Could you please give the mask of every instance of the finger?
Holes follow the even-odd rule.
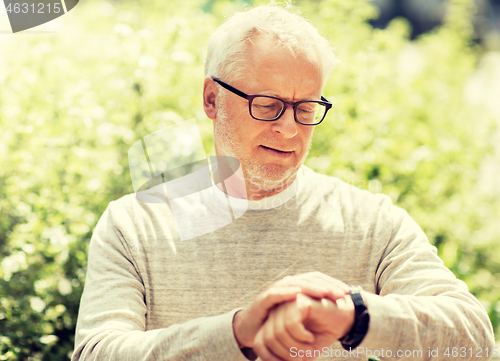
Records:
[[[338,287],[342,289],[347,292],[349,291],[349,287],[346,283],[342,281],[325,274],[320,272],[307,272],[309,273],[300,274],[296,276],[298,277],[310,280],[316,280],[332,286]]]
[[[322,298],[332,296],[332,292],[331,285],[329,285],[324,282],[315,282],[308,279],[303,278],[294,276],[287,276],[274,284],[271,288],[277,288],[295,286],[301,288],[301,292],[315,298]],[[339,294],[342,292],[338,291],[334,294]]]
[[[255,351],[262,361],[287,361],[289,360],[284,360],[276,356],[268,349],[265,346],[263,347],[257,351]]]
[[[301,291],[301,287],[275,287],[267,290],[259,294],[249,308],[241,312],[240,321],[243,326],[238,327],[240,336],[239,342],[245,342],[245,344],[251,347],[254,341],[255,336],[267,317],[270,310],[277,305],[283,303],[295,300],[297,294]]]
[[[271,311],[265,323],[259,331],[263,338],[263,342],[268,352],[279,358],[289,361],[296,360],[297,354],[293,354],[293,350],[302,352],[304,354],[307,350],[312,351],[312,345],[306,342],[302,342],[296,339],[288,332],[287,327],[292,324],[297,324],[301,326],[302,334],[299,335],[300,338],[314,342],[315,336],[302,326],[302,321],[308,317],[311,302],[311,298],[298,293],[297,297],[300,298],[300,309],[297,305],[297,301],[285,303],[279,306]]]
[[[294,304],[290,303],[272,311],[268,319],[262,328],[263,340],[266,350],[276,357],[288,361],[292,361],[297,360],[297,355],[293,353],[293,350],[300,350],[305,353],[307,349],[310,349],[310,345],[300,343],[295,340],[289,335],[288,335],[284,325],[284,321],[290,314],[286,309],[292,310],[296,309]],[[292,317],[296,319],[300,324],[300,316],[296,317],[293,313]],[[286,340],[283,343],[282,340]]]
[[[297,323],[289,324],[286,325],[287,334],[292,341],[283,341],[287,344],[291,344],[293,343],[296,347],[304,349],[308,347],[308,345],[314,343],[315,339],[314,334],[307,330],[302,322]]]
[[[341,288],[346,294],[349,293],[350,287],[346,283],[342,281],[329,276],[320,272],[315,272],[315,277],[322,279],[326,282],[331,283],[333,287],[334,286]]]
[[[314,285],[318,287],[322,287],[329,290],[333,289],[337,289],[341,292],[337,292],[340,296],[349,292],[349,287],[343,282],[320,272],[310,272],[308,273],[301,274],[294,276],[288,276],[277,282],[276,285],[298,285],[302,287]]]
[[[258,332],[255,338],[255,339],[253,347],[254,352],[259,356],[262,361],[284,361],[284,360],[278,357],[271,352],[267,347],[264,341],[264,325]]]
[[[279,304],[290,301],[295,300],[296,296],[299,292],[302,292],[302,288],[295,286],[290,286],[288,287],[276,287],[270,288],[263,292],[258,296],[257,295],[256,301],[253,306],[255,309],[255,316],[261,323],[268,316],[269,310]]]
[[[320,272],[311,272],[303,274],[295,276],[316,284],[321,285],[327,288],[331,291],[329,295],[333,301],[344,296],[344,295],[349,293],[349,286],[343,282],[339,280]]]
[[[286,335],[286,331],[284,326],[283,317],[286,311],[286,306],[284,305],[272,311],[268,319],[263,327],[264,343],[268,350],[276,356],[285,360],[290,360],[290,353],[289,348],[293,346],[294,341],[291,337]],[[280,341],[284,338],[292,342],[285,344]]]
[[[302,348],[307,348],[310,344],[314,343],[315,339],[314,334],[307,329],[302,322],[295,322],[293,323],[287,322],[285,326],[287,333],[289,339],[283,339],[283,343],[286,345],[291,345]]]
[[[286,325],[287,322],[301,324],[302,319],[294,303],[288,303],[288,304],[281,306],[277,309],[272,311],[274,313],[273,318],[274,327],[273,331],[276,341],[271,343],[267,342],[266,344],[268,348],[277,356],[287,360],[291,360],[294,359],[292,352],[293,348],[300,349],[308,346],[294,339],[288,332]]]
[[[280,317],[277,323],[282,322],[283,326],[286,331],[286,338],[280,339],[285,345],[290,345],[294,342],[294,346],[302,348],[307,348],[307,344],[313,343],[315,340],[314,334],[307,330],[303,323],[304,320],[308,317],[311,307],[311,303],[310,298],[302,294],[298,294],[295,302],[295,306],[300,317],[299,322],[290,315],[285,312],[276,316]]]

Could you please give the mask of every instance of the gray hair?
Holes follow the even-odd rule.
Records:
[[[339,61],[335,56],[329,43],[323,36],[319,34],[318,30],[302,17],[274,4],[255,7],[246,11],[236,13],[226,20],[211,36],[209,40],[205,65],[205,77],[214,77],[223,79],[227,81],[233,81],[242,77],[246,66],[245,53],[248,45],[256,35],[275,40],[277,44],[291,51],[295,55],[304,51],[308,58],[316,62],[322,71],[322,79],[324,84]]]

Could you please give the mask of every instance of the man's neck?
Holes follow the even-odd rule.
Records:
[[[261,185],[257,185],[246,181],[247,199],[252,200],[260,200],[267,197],[270,197],[282,192],[290,186],[296,178],[296,174],[281,183],[276,187],[270,190],[265,190]]]
[[[278,194],[286,189],[292,184],[296,177],[296,174],[280,183],[275,187],[273,189],[267,190],[261,185],[252,183],[246,179],[243,181],[243,176],[241,169],[227,178],[221,177],[217,179],[225,179],[221,182],[218,182],[216,185],[219,189],[230,196],[235,198],[246,199],[255,201]]]

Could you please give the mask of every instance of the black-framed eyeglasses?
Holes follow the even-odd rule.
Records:
[[[287,102],[275,97],[264,95],[249,95],[231,86],[216,78],[212,79],[226,89],[243,98],[249,100],[249,114],[255,119],[263,121],[274,121],[280,118],[285,111],[288,105],[292,105],[294,112],[294,117],[295,121],[303,125],[314,126],[320,124],[324,119],[328,110],[332,107],[332,103],[322,96],[320,101],[306,100],[295,102]]]

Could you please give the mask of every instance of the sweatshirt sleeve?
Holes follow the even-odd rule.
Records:
[[[492,326],[487,313],[478,300],[469,292],[466,284],[456,278],[437,255],[436,248],[429,243],[423,231],[404,209],[394,206],[389,200],[385,205],[385,214],[389,220],[385,225],[392,228],[376,273],[377,294],[362,291],[362,295],[367,305],[370,316],[369,330],[359,347],[372,350],[391,350],[392,357],[388,357],[387,351],[381,359],[420,360],[448,360],[452,359],[473,360],[488,360],[494,352],[494,338]]]
[[[232,324],[233,318],[238,309],[217,316],[197,318],[182,324],[176,324],[166,328],[146,331],[146,315],[147,309],[144,284],[136,265],[130,244],[125,239],[115,218],[111,216],[110,205],[98,222],[90,243],[86,281],[81,301],[76,330],[75,345],[72,361],[104,360],[108,361],[199,360],[243,361],[247,360],[239,348],[234,336]]]

